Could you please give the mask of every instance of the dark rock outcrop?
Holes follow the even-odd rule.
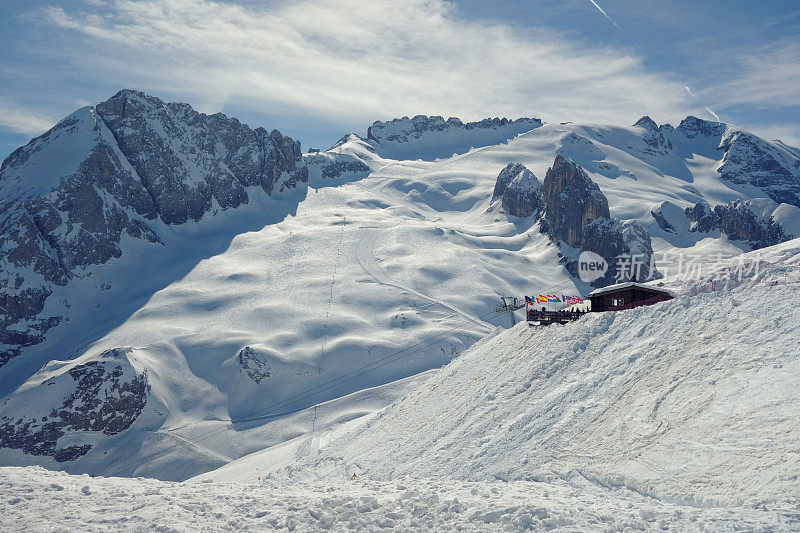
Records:
[[[692,222],[690,230],[694,232],[707,232],[718,230],[734,240],[746,241],[753,250],[782,243],[795,237],[786,233],[782,226],[774,220],[771,216],[763,217],[754,210],[751,202],[738,200],[725,204],[717,205],[712,209],[707,202],[699,202],[694,206],[686,208],[686,216]]]
[[[541,184],[533,173],[520,163],[509,163],[498,175],[493,194],[492,201],[500,199],[502,208],[507,212],[518,217],[525,217],[539,214],[541,209]]]
[[[704,201],[699,201],[694,206],[686,208],[685,212],[687,217],[692,223],[690,230],[700,232],[709,232],[719,228],[719,221],[708,203]]]
[[[542,191],[544,207],[544,217],[550,237],[555,241],[562,241],[575,248],[584,249],[585,231],[586,226],[595,219],[610,217],[608,201],[597,185],[580,166],[559,154],[555,159],[553,165],[546,173]]]
[[[270,369],[267,362],[263,360],[258,351],[248,346],[242,349],[237,356],[238,362],[242,373],[246,375],[257,384],[260,384],[263,380],[271,377]]]
[[[725,152],[718,170],[722,179],[738,185],[748,185],[760,188],[775,202],[788,204],[800,207],[800,157],[787,149],[779,149],[776,145],[768,143],[747,132],[735,130],[724,136],[721,141],[721,147]]]
[[[43,385],[69,389],[59,404],[44,415],[35,415],[31,413],[9,413],[6,405],[0,418],[0,447],[18,449],[27,454],[53,457],[57,462],[72,461],[90,452],[92,445],[87,443],[58,448],[58,440],[69,432],[100,433],[104,435],[116,435],[130,427],[140,415],[146,404],[150,388],[145,375],[133,373],[126,359],[127,349],[113,349],[100,354],[97,359],[74,367],[63,375],[44,381]],[[73,383],[64,385],[64,381],[70,379]]]
[[[648,116],[643,116],[632,126],[643,128],[642,138],[647,147],[643,151],[650,156],[661,155],[667,155],[673,148],[671,141],[665,135],[666,128],[661,128]]]
[[[532,129],[542,125],[542,120],[530,118],[520,118],[515,120],[504,118],[488,118],[480,121],[463,123],[460,119],[453,117],[446,120],[440,116],[433,116],[417,115],[412,118],[404,117],[386,122],[377,121],[367,130],[367,139],[376,143],[397,142],[404,143],[414,138],[419,138],[422,133],[430,131],[444,131],[450,129],[469,131],[474,130],[485,130],[502,128],[513,125],[523,128]]]
[[[651,210],[651,214],[659,227],[666,232],[671,233],[677,233],[677,228],[669,221],[664,213],[661,204],[656,208]]]
[[[646,280],[658,276],[658,272],[651,268],[652,254],[651,239],[645,228],[637,222],[622,222],[610,217],[608,201],[597,185],[580,166],[559,154],[545,176],[543,191],[544,214],[542,228],[554,242],[562,242],[579,251],[591,251],[600,255],[608,261],[609,269],[604,277],[594,282],[597,287],[622,280]],[[565,258],[566,267],[573,275],[577,275],[577,261]],[[622,263],[628,258],[627,266]]]
[[[609,269],[604,277],[594,282],[597,287],[621,280],[645,280],[660,276],[652,266],[653,253],[650,236],[645,228],[637,222],[624,222],[610,217],[608,201],[598,186],[578,164],[559,154],[545,176],[544,184],[540,185],[535,176],[523,164],[513,163],[506,166],[498,176],[491,201],[501,200],[503,209],[510,214],[521,217],[530,216],[541,216],[540,228],[554,243],[561,243],[579,251],[592,251],[606,258],[609,264]],[[562,255],[566,267],[573,276],[577,276],[577,261]]]

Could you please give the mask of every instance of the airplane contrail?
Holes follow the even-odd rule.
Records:
[[[589,0],[603,15],[606,19],[612,23],[618,30],[624,34],[625,33],[609,15],[601,8],[595,0]]]
[[[715,118],[715,120],[719,121],[721,120],[719,116],[709,107],[708,106],[704,106],[705,110],[711,115]],[[697,100],[697,96],[694,93],[690,88],[689,86],[685,85],[684,86],[684,87],[687,92],[693,99]]]

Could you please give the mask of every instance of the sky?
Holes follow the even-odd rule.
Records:
[[[692,0],[374,0],[368,1],[340,0],[260,1],[251,0],[31,0],[0,3],[0,159],[79,107],[104,101],[123,88],[139,89],[168,101],[188,102],[203,113],[223,112],[255,127],[275,128],[308,146],[325,149],[349,131],[364,135],[372,121],[419,114],[456,116],[466,121],[489,117],[535,117],[552,122],[594,122],[629,125],[644,115],[676,125],[688,114],[731,123],[767,137],[800,147],[800,1]]]

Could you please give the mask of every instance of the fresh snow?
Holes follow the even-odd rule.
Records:
[[[776,513],[764,508],[705,508],[659,502],[623,488],[607,489],[583,480],[546,482],[473,482],[444,479],[406,479],[384,482],[358,478],[314,483],[295,482],[287,484],[266,481],[249,484],[213,482],[192,484],[164,482],[151,479],[95,478],[48,471],[38,467],[22,468],[0,467],[0,528],[10,531],[33,529],[40,531],[262,531],[266,530],[317,531],[323,530],[346,531],[398,530],[403,531],[625,531],[766,531],[789,530],[796,526],[796,512]]]
[[[761,252],[762,270],[721,283],[720,290],[710,292],[705,281],[681,284],[682,297],[653,306],[614,313],[591,314],[567,326],[531,327],[526,324],[487,336],[396,403],[373,414],[333,423],[180,484],[141,478],[94,478],[38,468],[0,467],[1,529],[16,530],[33,526],[40,530],[249,530],[282,529],[298,531],[372,529],[493,531],[544,530],[569,531],[791,531],[800,526],[798,392],[795,379],[800,371],[800,348],[795,332],[800,281],[800,239]]]

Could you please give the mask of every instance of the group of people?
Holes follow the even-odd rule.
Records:
[[[564,309],[556,311],[548,311],[544,306],[540,310],[533,308],[529,308],[527,312],[527,321],[571,321],[576,320],[586,313],[585,311]]]

